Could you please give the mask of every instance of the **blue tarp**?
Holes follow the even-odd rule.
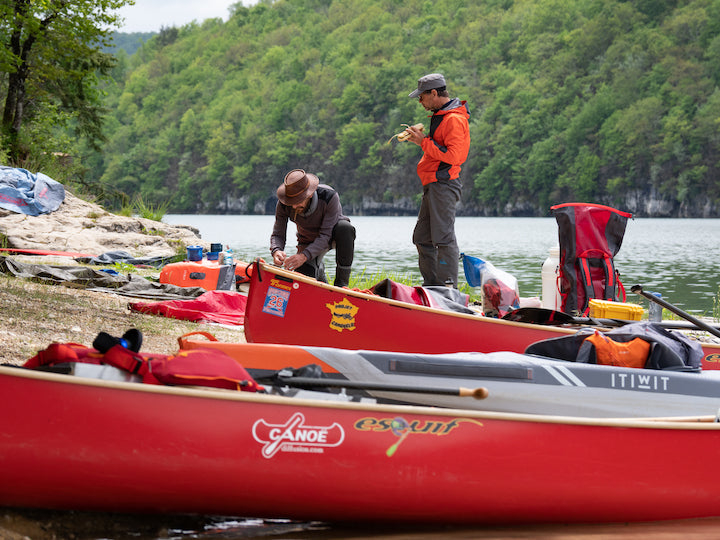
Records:
[[[0,207],[8,210],[33,216],[52,212],[58,209],[65,197],[65,190],[62,184],[39,172],[34,174],[24,169],[0,166]]]

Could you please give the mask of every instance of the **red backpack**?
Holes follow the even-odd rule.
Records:
[[[560,252],[559,287],[562,300],[561,311],[571,314],[587,315],[589,311],[589,300],[593,298],[625,302],[625,292],[614,264],[613,259],[620,249],[624,235],[627,221],[633,215],[604,205],[577,203],[566,203],[550,207],[557,221]]]

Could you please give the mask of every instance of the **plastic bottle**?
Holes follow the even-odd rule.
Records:
[[[543,263],[541,272],[542,278],[542,304],[543,308],[555,310],[560,310],[562,305],[562,301],[558,284],[559,268],[560,260],[559,262],[560,251],[559,246],[550,248],[548,257]]]
[[[235,264],[233,252],[227,245],[226,247],[226,251],[220,255],[224,255],[224,259],[223,264],[228,265],[231,267],[232,278],[230,288],[230,290],[236,290]]]
[[[648,317],[649,321],[658,322],[662,321],[662,314],[663,308],[658,304],[654,302],[650,301],[649,306],[648,313]],[[662,294],[658,292],[652,292],[652,294],[659,298],[662,298]]]

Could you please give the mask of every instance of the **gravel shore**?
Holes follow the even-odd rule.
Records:
[[[120,336],[130,328],[136,328],[143,333],[142,352],[170,354],[178,351],[178,337],[191,332],[204,331],[211,333],[220,341],[245,342],[243,326],[232,327],[175,320],[164,317],[137,313],[129,310],[128,305],[134,299],[112,293],[90,291],[58,285],[48,285],[0,274],[0,363],[21,364],[54,342],[72,342],[90,346],[99,332],[103,331],[115,336]]]

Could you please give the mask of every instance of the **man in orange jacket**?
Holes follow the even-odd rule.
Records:
[[[419,78],[417,89],[410,93],[408,97],[417,98],[425,109],[432,112],[428,134],[413,127],[408,128],[410,135],[407,140],[419,145],[424,153],[417,166],[417,172],[423,186],[423,194],[417,222],[413,234],[413,242],[417,247],[419,258],[419,268],[424,280],[423,286],[451,285],[456,288],[458,283],[459,251],[454,228],[456,207],[461,198],[461,184],[459,177],[461,166],[467,159],[470,144],[469,125],[469,111],[465,101],[449,97],[444,76],[437,72]]]

